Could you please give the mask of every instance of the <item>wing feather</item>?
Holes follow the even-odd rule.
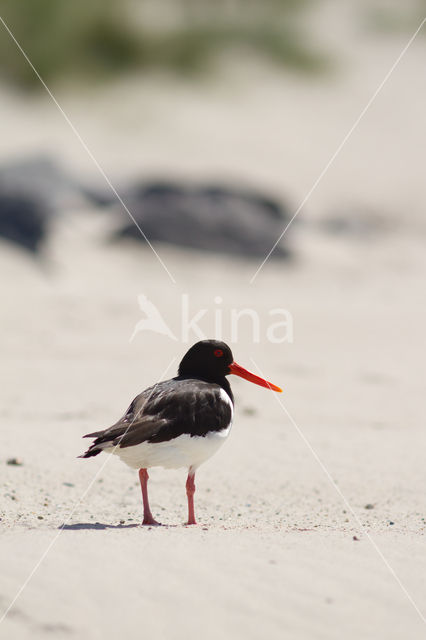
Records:
[[[227,428],[232,418],[231,404],[224,403],[220,393],[221,389],[219,385],[196,379],[186,378],[174,378],[174,379],[159,383],[145,390],[133,400],[126,412],[120,420],[109,428],[82,436],[96,438],[82,458],[96,455],[106,448],[117,446],[124,448],[146,442],[165,442],[185,433],[202,436],[208,432]]]

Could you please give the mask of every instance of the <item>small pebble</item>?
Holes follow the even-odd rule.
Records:
[[[63,486],[72,487],[76,486],[73,483],[69,482],[63,482],[63,484],[62,482]]]
[[[394,525],[395,523],[393,521],[389,521],[389,525]]]
[[[38,519],[40,520],[44,519],[42,515],[38,515]]]
[[[353,540],[355,541],[359,541],[359,538],[357,536],[353,536]]]
[[[7,460],[7,465],[14,466],[21,466],[23,465],[23,461],[21,459],[17,458],[11,458]]]
[[[370,503],[367,503],[364,508],[368,510],[373,509],[374,509],[374,504]]]

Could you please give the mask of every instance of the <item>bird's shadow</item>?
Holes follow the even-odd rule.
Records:
[[[95,523],[86,523],[64,524],[59,526],[58,529],[68,531],[91,530],[121,529],[137,528],[142,526],[139,524],[120,524],[114,525],[97,522]]]
[[[178,525],[159,524],[161,525],[147,525],[143,526],[143,525],[139,523],[131,524],[118,524],[116,525],[97,522],[95,523],[86,523],[64,524],[59,526],[58,529],[68,531],[91,530],[121,529],[141,528],[142,529],[160,529],[173,527]]]

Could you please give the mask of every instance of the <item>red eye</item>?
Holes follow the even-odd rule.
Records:
[[[223,351],[220,349],[216,349],[214,352],[215,357],[222,357],[223,355]]]

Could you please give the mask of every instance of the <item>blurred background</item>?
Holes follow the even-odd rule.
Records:
[[[252,0],[94,1],[34,0],[30,3],[0,0],[2,18],[64,111],[58,109],[4,25],[0,29],[1,126],[0,163],[0,234],[3,274],[15,274],[2,282],[5,303],[3,340],[12,361],[28,320],[27,307],[35,309],[26,348],[37,350],[48,340],[53,360],[62,349],[74,360],[76,345],[111,349],[112,332],[119,355],[127,358],[131,350],[171,349],[168,337],[140,334],[130,346],[127,340],[140,316],[136,295],[143,293],[162,309],[177,336],[181,293],[189,293],[194,307],[215,308],[214,296],[222,296],[224,311],[240,306],[266,310],[279,306],[290,310],[299,322],[299,341],[287,350],[299,361],[298,347],[318,338],[309,321],[333,300],[312,284],[324,268],[324,291],[344,289],[352,302],[358,277],[380,274],[379,291],[393,286],[394,274],[423,273],[425,130],[426,95],[424,73],[426,38],[422,29],[321,180],[315,183],[421,22],[426,6],[421,0],[406,1]],[[301,203],[300,213],[251,286],[249,282]],[[379,305],[390,302],[374,288],[368,314],[379,315]],[[334,310],[324,310],[325,334],[330,335],[330,321],[337,322]],[[147,245],[140,230],[150,239],[164,264]],[[206,320],[205,333],[213,330],[213,320]],[[122,208],[114,188],[129,210]],[[252,347],[247,326],[247,348]]]
[[[36,0],[25,6],[13,0],[0,0],[1,15],[103,169],[153,239],[217,251],[227,230],[225,220],[238,214],[237,228],[246,227],[245,237],[222,243],[225,252],[266,255],[287,216],[297,208],[421,21],[426,5],[424,0],[393,1],[271,0],[222,0],[214,3],[197,0],[92,1]],[[307,223],[315,219],[327,232],[371,232],[403,217],[422,225],[423,204],[420,197],[424,168],[417,155],[424,149],[424,128],[418,126],[425,104],[423,69],[425,34],[420,34],[305,207],[300,220]],[[0,193],[11,198],[15,190],[57,213],[77,204],[116,205],[117,200],[43,88],[31,67],[2,25],[0,52],[2,123]],[[206,222],[198,222],[195,211],[201,209],[200,216],[218,215],[216,236],[204,242]],[[185,240],[176,228],[164,231],[177,212],[196,237]],[[121,211],[122,235],[139,234],[125,228],[127,214]],[[5,236],[13,233],[1,216],[0,233]],[[236,188],[237,194],[222,193],[221,189]],[[261,201],[241,202],[257,194]],[[216,214],[218,199],[225,214]],[[50,218],[40,236],[47,234]]]

